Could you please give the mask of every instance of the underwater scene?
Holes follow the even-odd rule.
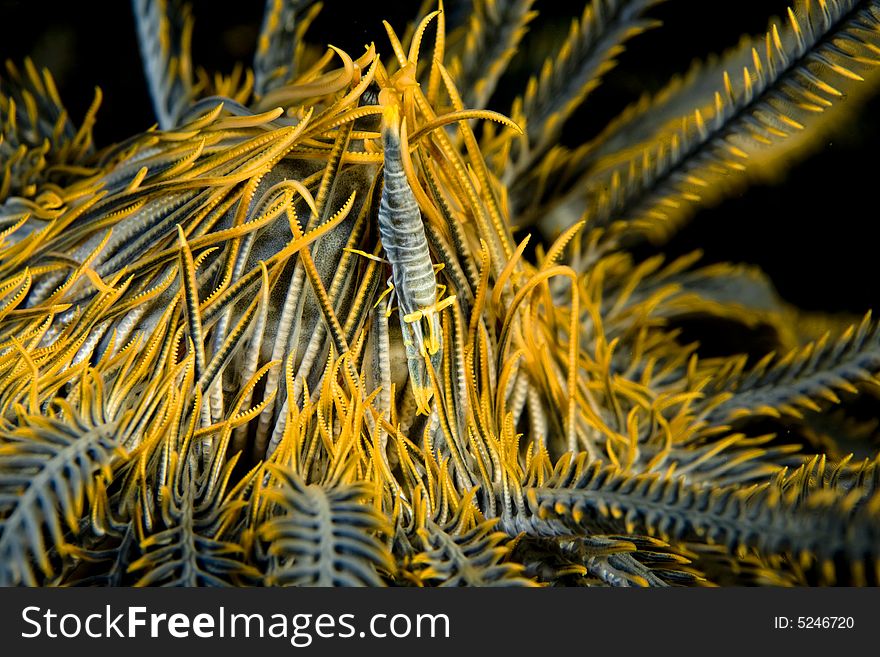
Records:
[[[756,0],[710,3],[693,0],[433,0],[392,3],[298,0],[233,3],[133,0],[85,10],[75,3],[1,0],[0,13],[12,33],[0,50],[0,379],[0,586],[875,586],[880,584],[880,334],[875,223],[880,124],[880,0]]]

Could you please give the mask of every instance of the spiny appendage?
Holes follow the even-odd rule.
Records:
[[[378,216],[379,230],[384,250],[392,267],[392,276],[400,310],[400,321],[414,395],[420,412],[430,413],[429,403],[433,394],[428,366],[438,372],[442,357],[442,345],[439,312],[454,303],[456,297],[450,296],[438,302],[436,274],[431,259],[418,204],[407,179],[407,167],[403,153],[407,146],[405,121],[401,123],[397,101],[392,91],[385,89],[380,94],[380,102],[383,106],[384,183]]]

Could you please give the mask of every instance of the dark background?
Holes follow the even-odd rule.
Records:
[[[865,106],[774,186],[754,185],[749,190],[701,213],[663,249],[672,256],[702,247],[706,262],[727,261],[756,263],[771,276],[783,298],[805,309],[860,313],[880,306],[876,235],[880,133],[880,87],[867,96]],[[153,122],[128,1],[88,2],[0,0],[0,22],[4,26],[0,57],[19,61],[27,54],[54,73],[62,98],[76,122],[82,117],[98,84],[105,94],[94,135],[100,147],[149,127]],[[763,33],[771,16],[783,13],[788,2],[777,0],[672,0],[654,11],[667,25],[633,41],[606,85],[590,97],[587,108],[565,132],[569,138],[581,131],[592,134],[643,91],[659,89],[672,74],[685,70],[693,58],[733,47],[742,33]],[[195,17],[194,62],[211,70],[229,71],[236,61],[250,62],[263,10],[263,0],[232,2],[197,0],[193,3]],[[328,2],[309,34],[314,43],[330,43],[356,54],[372,39],[387,56],[388,48],[381,20],[386,17],[400,32],[420,2]],[[514,77],[537,69],[545,51],[535,47],[564,38],[569,17],[582,11],[582,2],[538,2],[543,30],[533,29],[511,67]],[[521,85],[515,82],[497,95],[494,108],[504,112]]]

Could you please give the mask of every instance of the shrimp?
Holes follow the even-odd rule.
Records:
[[[451,295],[438,302],[435,268],[432,263],[420,210],[406,177],[402,157],[401,132],[405,130],[405,122],[401,122],[398,105],[392,93],[385,89],[380,94],[380,104],[384,107],[382,133],[384,156],[384,182],[378,215],[378,224],[381,241],[388,261],[391,265],[393,286],[399,304],[399,316],[412,388],[419,413],[429,414],[433,389],[427,365],[439,372],[442,356],[442,337],[439,312],[454,303],[455,297]]]

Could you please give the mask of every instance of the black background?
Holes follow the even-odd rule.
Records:
[[[705,209],[663,250],[673,256],[700,247],[706,252],[704,262],[727,261],[756,263],[770,275],[784,299],[805,309],[857,313],[880,308],[880,288],[877,284],[878,156],[880,141],[880,87],[867,96],[865,106],[774,186],[757,185],[713,208]],[[123,0],[103,2],[63,2],[55,0],[0,0],[0,21],[3,25],[0,58],[19,61],[28,54],[54,73],[62,97],[76,122],[83,116],[97,84],[105,94],[94,135],[100,147],[146,128],[154,122],[141,68],[129,3]],[[742,33],[763,33],[769,18],[784,11],[789,2],[778,0],[672,0],[651,12],[665,21],[666,25],[632,42],[617,69],[566,129],[565,138],[575,143],[592,134],[643,91],[659,89],[671,74],[685,70],[693,58],[733,47]],[[262,0],[227,2],[195,0],[194,62],[211,70],[229,71],[236,61],[250,62],[264,5]],[[420,2],[327,2],[309,35],[314,43],[330,43],[356,54],[372,39],[386,55],[388,50],[381,19],[385,18],[401,30]],[[583,10],[581,2],[538,2],[539,24],[551,26],[545,33],[534,29],[512,64],[512,77],[536,70],[545,55],[542,45],[564,38],[569,17]],[[522,82],[516,80],[496,94],[494,108],[505,112]]]

